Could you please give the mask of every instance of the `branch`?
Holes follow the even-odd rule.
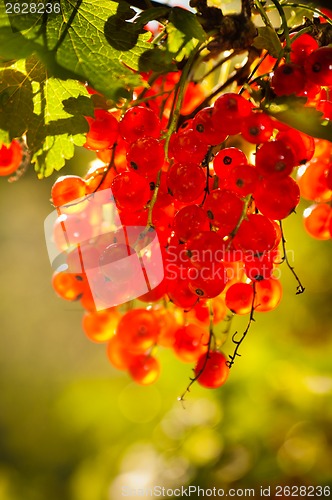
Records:
[[[241,340],[236,340],[236,336],[239,332],[235,332],[232,337],[232,341],[236,346],[232,355],[229,355],[230,360],[226,362],[226,365],[230,368],[232,367],[234,363],[237,356],[241,356],[238,352],[238,351],[248,332],[253,321],[255,321],[254,316],[255,303],[256,293],[256,283],[254,280],[252,284],[253,290],[253,296],[249,320],[247,326],[240,339]]]
[[[211,348],[212,340],[215,339],[213,329],[213,319],[214,317],[212,300],[210,298],[209,303],[209,320],[210,318],[209,327],[209,337],[207,345],[207,350],[202,368],[199,371],[193,378],[190,378],[190,382],[183,394],[178,398],[178,401],[182,401],[183,403],[185,395],[189,392],[191,387],[199,378],[204,371],[206,367],[208,360],[210,357]]]
[[[290,265],[287,254],[286,247],[286,240],[284,236],[283,225],[282,227],[282,222],[280,219],[279,223],[282,237],[282,243],[283,255],[281,263],[282,262],[286,262],[286,264],[294,276],[298,284],[296,294],[301,294],[305,291],[305,287],[302,284],[297,274],[294,269],[294,267]]]

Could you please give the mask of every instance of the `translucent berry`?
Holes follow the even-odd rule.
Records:
[[[2,145],[0,149],[0,176],[6,176],[11,174],[15,172],[19,167],[21,163],[22,159],[22,150],[21,146],[17,140],[13,140],[9,146]]]
[[[307,78],[313,82],[319,85],[324,86],[328,86],[332,85],[332,47],[320,47],[312,52],[307,58],[304,66]]]
[[[211,223],[219,228],[218,234],[223,237],[229,235],[235,228],[241,216],[243,208],[243,202],[237,194],[231,191],[219,189],[211,191],[207,198],[204,206]]]
[[[138,174],[148,178],[155,178],[157,173],[162,167],[164,163],[164,149],[162,144],[156,139],[152,137],[144,137],[139,139],[131,145],[127,155],[127,161],[130,167]]]
[[[197,205],[188,205],[177,212],[174,218],[174,223],[173,225],[175,233],[179,240],[185,242],[199,232],[209,229],[209,220],[206,213],[202,208]]]
[[[321,240],[327,240],[331,238],[330,230],[330,226],[332,217],[332,210],[331,206],[325,203],[312,205],[304,210],[303,218],[304,224],[305,229],[313,238]]]
[[[198,139],[196,132],[192,129],[188,128],[179,134],[179,132],[172,134],[169,147],[169,155],[174,158],[177,162],[182,163],[190,162],[200,164],[203,160],[207,152],[208,147],[205,143]]]
[[[121,208],[125,208],[133,210],[137,210],[143,207],[149,200],[151,196],[149,184],[147,180],[134,172],[123,172],[115,177],[112,182],[112,189],[117,205]]]
[[[234,135],[240,133],[243,121],[251,114],[252,107],[251,103],[242,96],[234,93],[225,93],[218,98],[214,104],[215,111],[214,112],[214,119],[216,126],[220,127],[227,135]]]
[[[96,109],[94,113],[94,117],[85,117],[89,124],[89,130],[86,137],[86,142],[84,146],[89,149],[96,150],[101,150],[109,148],[113,146],[118,136],[119,130],[119,124],[115,117],[107,111],[103,109]]]
[[[297,64],[291,63],[285,63],[278,67],[274,72],[271,82],[271,86],[277,96],[290,95],[294,94],[297,95],[303,91],[305,87],[306,81],[306,75],[303,68]]]
[[[214,109],[213,107],[208,107],[199,111],[195,116],[193,123],[193,128],[199,139],[201,141],[208,145],[216,145],[222,143],[226,139],[227,135],[215,122],[212,118]]]
[[[292,42],[291,47],[290,58],[292,62],[299,65],[303,65],[306,59],[312,52],[318,48],[318,42],[309,34],[306,33],[301,35]]]
[[[226,381],[228,377],[229,373],[229,369],[226,363],[226,358],[224,354],[220,352],[216,351],[210,351],[207,358],[205,354],[201,355],[195,367],[195,373],[196,377],[199,376],[197,382],[204,387],[209,388],[217,388],[223,385]]]
[[[288,176],[292,171],[296,164],[296,161],[292,149],[283,142],[279,140],[267,142],[258,149],[256,155],[256,168],[263,176],[271,176],[280,178]]]
[[[253,288],[251,284],[247,283],[235,283],[228,288],[226,292],[225,301],[227,307],[233,312],[240,315],[248,314],[251,310],[253,299]]]
[[[200,356],[207,351],[208,334],[205,328],[192,323],[190,323],[178,329],[175,334],[175,341],[173,347],[174,351],[178,358],[185,362],[192,362],[197,361]]]
[[[145,137],[151,137],[158,138],[160,134],[160,127],[161,129],[160,121],[156,113],[147,107],[139,106],[135,106],[127,110],[119,124],[119,130],[120,134],[126,141],[130,143],[134,142],[138,139]]]
[[[53,206],[58,207],[64,205],[74,200],[84,197],[86,193],[86,181],[80,177],[75,175],[66,175],[58,178],[52,187],[51,194]]]
[[[167,179],[167,183],[170,194],[179,201],[184,202],[190,202],[195,201],[198,197],[202,195],[205,187],[205,176],[204,171],[199,165],[187,163],[185,164],[174,163],[168,172]]]
[[[294,179],[290,177],[286,177],[281,179],[264,179],[258,186],[255,192],[255,201],[257,209],[268,218],[278,220],[288,217],[296,208],[300,200],[300,191],[298,185]]]
[[[152,347],[157,341],[160,327],[158,320],[152,310],[140,309],[134,309],[129,311],[123,315],[118,324],[116,333],[123,344],[132,352],[141,353]]]
[[[241,133],[244,138],[249,142],[255,144],[259,144],[263,143],[267,141],[271,138],[273,132],[274,126],[273,122],[269,116],[264,113],[258,112],[252,112],[243,122],[241,129]]]
[[[154,356],[142,354],[137,356],[132,357],[130,361],[128,366],[128,370],[131,376],[135,382],[141,385],[149,385],[153,383],[158,379],[160,372],[160,363]]]

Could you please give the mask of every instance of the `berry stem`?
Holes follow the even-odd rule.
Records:
[[[237,331],[233,334],[232,339],[232,341],[236,346],[232,355],[229,355],[230,360],[226,362],[226,365],[230,368],[232,367],[234,363],[237,356],[241,356],[238,352],[240,346],[244,340],[250,328],[253,321],[255,321],[254,316],[255,305],[256,291],[256,286],[255,281],[252,282],[253,292],[253,297],[252,301],[250,314],[247,326],[240,339],[241,340],[236,340],[235,336],[239,333]]]
[[[152,219],[153,211],[154,206],[157,200],[157,198],[160,186],[161,179],[162,169],[160,169],[157,174],[155,185],[155,188],[153,192],[153,195],[150,202],[148,210],[148,216],[146,229],[149,230],[149,228],[154,227]]]
[[[283,33],[285,37],[286,47],[285,45],[284,54],[286,62],[286,64],[290,62],[291,42],[286,16],[284,11],[278,0],[271,0],[277,9],[281,19],[281,26],[283,30]]]
[[[203,161],[206,165],[206,185],[204,191],[204,196],[202,201],[200,205],[202,207],[204,204],[208,194],[209,194],[210,191],[209,186],[209,180],[211,176],[210,173],[210,169],[209,164],[212,158],[213,154],[213,147],[210,147]]]
[[[287,267],[288,267],[294,276],[298,284],[296,294],[301,294],[305,291],[305,287],[302,284],[296,272],[295,271],[293,266],[291,266],[288,258],[286,248],[286,244],[287,240],[285,239],[282,222],[280,219],[279,223],[282,237],[282,242],[283,256],[281,262],[286,262]]]
[[[199,50],[200,45],[198,44],[189,57],[182,71],[179,81],[176,86],[173,104],[168,125],[168,130],[165,139],[165,157],[168,162],[168,149],[171,136],[176,130],[180,114],[181,106],[183,101],[186,81],[195,58]]]
[[[209,337],[207,345],[207,350],[202,368],[199,371],[195,377],[191,378],[190,377],[190,382],[187,387],[183,394],[179,397],[178,396],[178,401],[182,401],[183,403],[185,395],[189,392],[191,387],[199,378],[204,371],[206,367],[208,359],[210,358],[211,347],[212,341],[216,339],[215,338],[213,330],[213,322],[214,316],[213,307],[213,303],[211,299],[209,299]]]
[[[229,235],[229,240],[227,244],[227,250],[229,250],[230,246],[231,243],[238,231],[243,221],[247,216],[247,212],[249,207],[252,200],[252,195],[250,194],[244,198],[244,203],[242,213],[235,227]]]
[[[300,8],[307,10],[316,14],[317,14],[322,17],[330,24],[332,24],[332,20],[318,8],[311,6],[313,5],[307,4],[288,2],[287,0],[287,3],[283,2],[280,4],[285,7]],[[269,7],[273,9],[273,6]]]
[[[260,0],[255,0],[255,2],[254,4],[258,11],[265,25],[270,28],[274,30],[274,28],[269,18],[266,13],[265,9],[264,9],[262,4]]]
[[[198,83],[204,80],[209,76],[221,66],[225,63],[227,62],[235,56],[240,54],[246,51],[241,50],[241,51],[238,50],[234,50],[232,53],[227,56],[223,58],[219,61],[206,73],[202,76],[195,80],[195,83]]]

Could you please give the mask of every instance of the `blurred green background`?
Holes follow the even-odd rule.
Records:
[[[303,232],[300,209],[284,223],[289,248],[294,251],[296,269],[306,287],[304,295],[295,296],[296,284],[287,268],[282,266],[283,301],[273,313],[257,313],[256,320],[242,348],[227,384],[222,389],[211,391],[194,384],[183,408],[176,398],[185,390],[192,367],[179,362],[166,350],[160,352],[163,369],[161,379],[153,386],[144,388],[134,385],[126,374],[115,370],[108,364],[104,346],[91,343],[81,330],[82,310],[78,304],[66,303],[55,295],[50,285],[51,273],[44,240],[43,221],[50,211],[50,188],[55,178],[38,181],[31,170],[17,183],[8,184],[4,178],[0,182],[0,500],[119,500],[122,486],[141,488],[157,485],[173,488],[188,484],[209,488],[257,488],[270,485],[332,485],[332,317],[331,242],[316,242]],[[62,172],[84,173],[91,156],[83,151]],[[233,324],[233,329],[244,325],[244,319]]]

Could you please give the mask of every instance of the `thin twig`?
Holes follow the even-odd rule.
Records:
[[[253,290],[253,295],[251,307],[250,315],[247,326],[240,339],[241,340],[236,340],[236,336],[239,332],[235,332],[232,337],[232,341],[236,346],[232,355],[229,355],[230,360],[227,361],[226,364],[230,369],[233,365],[237,356],[239,357],[241,356],[238,352],[240,346],[244,340],[251,326],[252,322],[254,322],[255,321],[254,316],[255,305],[256,293],[256,283],[254,280],[252,284]]]
[[[211,346],[213,340],[215,340],[213,329],[213,322],[214,316],[212,300],[210,298],[209,303],[209,337],[207,345],[207,353],[206,351],[204,362],[201,369],[198,372],[193,378],[190,378],[190,382],[183,394],[179,397],[178,396],[178,401],[182,401],[183,403],[185,395],[189,392],[192,385],[197,381],[204,371],[206,367],[207,363],[210,358]]]
[[[286,247],[286,240],[284,234],[282,222],[280,219],[279,223],[281,232],[282,240],[282,244],[283,254],[281,263],[282,262],[286,262],[286,264],[294,276],[298,284],[296,294],[301,294],[305,291],[305,287],[302,284],[297,274],[294,269],[294,267],[290,265],[287,254]]]

